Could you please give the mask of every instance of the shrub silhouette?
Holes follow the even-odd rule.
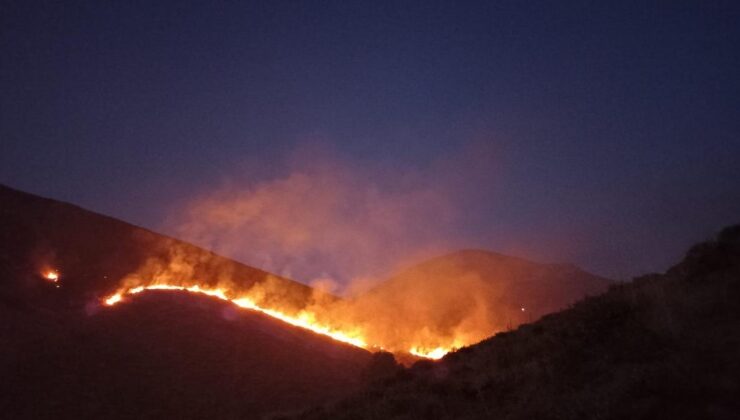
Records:
[[[335,405],[327,405],[320,416],[304,413],[298,418],[369,419],[465,418],[537,419],[708,418],[740,418],[740,404],[736,398],[740,383],[740,364],[736,362],[740,349],[740,247],[740,224],[722,229],[716,238],[690,247],[682,261],[663,274],[650,274],[636,278],[633,282],[614,285],[604,294],[586,299],[561,312],[548,315],[538,321],[450,354],[438,362],[420,362],[403,371],[405,380],[385,382]]]
[[[381,352],[374,353],[369,363],[364,369],[362,373],[362,380],[369,384],[375,383],[393,377],[403,370],[402,366],[397,362],[393,354],[381,351]]]

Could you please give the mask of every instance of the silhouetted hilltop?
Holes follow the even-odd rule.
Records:
[[[372,357],[370,353],[288,325],[261,314],[206,297],[174,292],[150,292],[111,309],[100,305],[100,297],[115,290],[122,278],[150,260],[171,261],[173,248],[187,259],[188,274],[207,282],[213,272],[224,273],[245,287],[269,277],[296,297],[311,295],[310,287],[240,264],[183,242],[64,203],[35,196],[0,186],[0,401],[0,412],[4,418],[256,418],[268,411],[298,408],[347,393],[357,387],[363,370]],[[47,267],[61,271],[60,287],[42,278],[41,273]]]
[[[303,419],[419,419],[473,419],[492,418],[515,419],[620,419],[629,418],[652,419],[702,418],[733,419],[740,416],[740,304],[740,225],[723,229],[716,239],[693,246],[683,260],[665,273],[642,276],[629,283],[612,285],[606,293],[580,301],[568,309],[448,355],[439,362],[420,361],[409,369],[401,369],[351,398],[294,416]]]
[[[404,288],[403,283],[421,280],[423,286],[433,289],[443,288],[445,283],[453,283],[461,277],[475,276],[490,286],[485,297],[491,304],[490,309],[496,311],[495,317],[509,323],[509,327],[518,325],[523,322],[535,320],[541,316],[564,308],[571,303],[586,296],[602,293],[609,287],[610,280],[588,273],[573,265],[559,264],[542,264],[519,258],[483,250],[463,250],[431,259],[401,272],[381,287]]]
[[[531,322],[546,314],[564,308],[584,296],[600,294],[609,287],[609,280],[585,272],[572,265],[542,264],[481,250],[464,250],[428,260],[404,270],[387,281],[353,300],[360,322],[364,313],[380,331],[372,331],[386,343],[401,343],[410,337],[416,337],[415,342],[425,344],[427,348],[452,347],[475,343],[501,331],[509,330],[525,322]]]
[[[185,256],[192,271],[187,274],[192,277],[207,280],[216,272],[227,272],[231,278],[246,287],[270,277],[292,291],[294,296],[309,296],[312,290],[304,285],[231,260],[184,242],[69,204],[36,196],[0,185],[0,271],[0,280],[5,282],[0,298],[16,299],[24,295],[36,302],[47,289],[39,290],[38,275],[47,266],[61,271],[63,287],[55,292],[57,296],[62,295],[73,305],[84,305],[89,299],[111,292],[125,276],[137,270],[149,259],[171,260],[173,249]]]

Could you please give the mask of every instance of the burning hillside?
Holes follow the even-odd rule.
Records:
[[[109,416],[111,408],[132,418],[159,413],[161,418],[197,414],[219,417],[247,417],[277,409],[303,406],[341,395],[355,387],[371,356],[363,348],[415,354],[420,357],[439,358],[451,349],[480,340],[523,320],[509,316],[513,305],[525,304],[536,315],[537,303],[519,300],[523,293],[510,287],[522,279],[491,271],[486,266],[506,267],[512,262],[505,259],[442,257],[408,270],[368,292],[344,299],[236,262],[194,246],[74,206],[0,187],[0,275],[7,287],[0,288],[0,313],[5,321],[0,329],[3,345],[0,358],[7,386],[0,391],[0,404],[8,416],[19,418],[62,416],[84,418]],[[561,284],[571,301],[583,291],[565,286],[564,279],[578,276],[555,276],[556,270],[528,262],[529,267],[548,274],[541,283]]]
[[[0,317],[0,373],[0,405],[4,418],[255,418],[273,410],[297,408],[339,396],[358,386],[361,373],[372,357],[369,352],[293,326],[253,310],[243,310],[219,300],[196,298],[179,293],[153,291],[123,298],[127,303],[108,309],[98,300],[122,287],[121,279],[131,280],[129,273],[144,273],[148,261],[173,261],[172,251],[177,249],[183,271],[173,271],[178,264],[168,264],[169,274],[218,282],[227,277],[237,279],[242,290],[269,284],[285,293],[279,300],[295,307],[313,294],[311,289],[303,285],[230,260],[196,247],[75,206],[34,196],[0,186]],[[163,280],[152,272],[152,280]]]
[[[254,296],[246,295],[235,296],[230,290],[222,288],[204,288],[197,285],[191,286],[181,286],[166,284],[157,284],[146,286],[140,286],[119,291],[103,300],[106,305],[112,306],[122,301],[125,295],[134,295],[151,290],[181,291],[209,296],[232,303],[241,308],[253,310],[260,312],[287,323],[291,325],[307,329],[315,333],[327,336],[335,340],[363,348],[369,348],[368,344],[364,341],[359,331],[347,332],[336,329],[317,320],[314,314],[305,310],[293,315],[289,314],[283,310],[264,307],[255,302]]]
[[[598,293],[608,285],[605,280],[571,268],[536,264],[517,259],[480,251],[454,254],[432,260],[403,272],[386,283],[362,295],[344,300],[318,290],[297,295],[281,281],[268,276],[265,280],[245,287],[216,267],[209,274],[210,281],[193,281],[191,263],[197,259],[184,248],[174,247],[166,259],[152,258],[136,272],[126,277],[118,289],[101,300],[105,305],[112,306],[150,290],[168,290],[205,295],[228,302],[244,309],[257,311],[292,325],[371,351],[382,350],[424,358],[438,359],[455,349],[474,344],[496,333],[561,307],[588,293]],[[537,298],[537,290],[548,295],[548,302]],[[525,306],[532,309],[527,313],[521,310]]]
[[[348,309],[349,304],[331,296],[317,292],[302,305],[295,305],[295,299],[281,299],[287,290],[281,290],[279,283],[268,280],[242,291],[232,282],[223,283],[214,286],[192,282],[184,282],[176,283],[164,281],[160,279],[152,283],[121,288],[114,293],[103,298],[102,302],[107,306],[114,306],[145,292],[153,290],[183,292],[209,296],[216,299],[229,302],[240,308],[259,312],[291,325],[309,330],[341,342],[372,351],[386,350],[401,353],[409,353],[418,357],[438,359],[457,347],[467,343],[455,342],[447,344],[441,340],[434,342],[443,344],[427,347],[417,343],[409,342],[405,347],[387,347],[383,340],[371,341],[368,338],[374,330],[368,323],[353,323],[351,318],[340,318],[350,313]],[[130,277],[127,282],[132,282]]]
[[[573,268],[540,264],[484,252],[470,252],[451,254],[402,272],[386,282],[381,282],[400,267],[450,248],[454,241],[456,206],[449,187],[401,172],[392,176],[368,169],[358,170],[332,158],[310,154],[290,163],[273,179],[260,181],[237,177],[220,187],[193,192],[186,202],[179,203],[169,220],[169,229],[189,240],[289,277],[296,275],[306,283],[336,286],[303,291],[268,276],[256,283],[244,284],[238,275],[209,262],[190,248],[170,247],[166,255],[151,259],[129,274],[114,288],[106,289],[108,303],[117,303],[152,288],[197,292],[271,315],[287,322],[371,350],[378,349],[436,359],[457,348],[467,346],[562,307],[589,293],[598,293],[608,285],[606,281]],[[328,294],[338,289],[347,297],[340,299]],[[373,283],[376,287],[367,293],[357,293]],[[210,264],[209,270],[196,270],[196,265]]]
[[[346,400],[292,415],[276,417],[283,419],[492,419],[740,419],[740,404],[737,397],[740,386],[740,365],[737,360],[740,346],[740,224],[723,229],[715,239],[698,244],[690,249],[683,260],[663,274],[651,274],[636,278],[630,283],[615,284],[605,293],[584,300],[570,308],[457,352],[437,363],[419,363],[369,387]]]

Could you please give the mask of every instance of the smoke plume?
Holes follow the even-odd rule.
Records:
[[[271,179],[257,181],[235,177],[214,189],[198,194],[170,223],[178,237],[209,248],[213,251],[280,275],[309,283],[328,291],[350,291],[362,288],[391,273],[401,263],[426,256],[443,248],[450,240],[457,214],[449,190],[433,183],[420,172],[401,168],[364,168],[343,164],[340,159],[309,154],[309,159],[290,159],[287,170]]]

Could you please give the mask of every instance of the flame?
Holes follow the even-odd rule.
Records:
[[[144,263],[137,271],[123,278],[118,288],[103,298],[101,303],[106,306],[114,306],[147,291],[162,291],[185,292],[207,296],[230,303],[242,309],[260,312],[279,321],[328,337],[334,340],[371,351],[385,351],[427,359],[440,359],[453,350],[475,343],[495,333],[496,329],[488,322],[482,306],[473,301],[463,299],[443,287],[443,296],[453,296],[453,300],[430,299],[416,281],[402,290],[393,287],[382,293],[368,293],[356,298],[340,299],[317,290],[305,295],[304,290],[286,287],[285,282],[275,277],[269,276],[247,287],[234,282],[228,269],[219,266],[194,268],[206,261],[200,256],[176,247],[171,249],[169,259],[153,258]],[[443,321],[451,316],[462,319],[451,326]],[[460,312],[458,308],[466,308],[471,305],[475,308],[471,311]]]
[[[231,293],[227,289],[202,287],[198,285],[190,286],[182,286],[167,284],[155,284],[157,285],[141,286],[120,290],[108,297],[103,299],[104,305],[111,306],[123,301],[125,295],[135,295],[150,290],[184,291],[214,297],[221,300],[230,302],[239,307],[260,312],[294,326],[306,329],[344,343],[365,349],[381,348],[377,346],[371,346],[366,343],[359,330],[340,330],[317,321],[315,315],[309,311],[301,311],[296,315],[291,315],[278,310],[264,307],[257,304],[254,300],[247,296],[230,297]]]
[[[121,301],[122,299],[122,295],[121,293],[117,293],[113,295],[105,299],[104,298],[104,303],[109,306],[111,306]]]
[[[42,275],[45,279],[49,281],[54,283],[58,282],[59,278],[59,273],[55,270],[46,270]]]
[[[312,331],[317,334],[329,337],[337,341],[368,350],[385,350],[381,344],[371,344],[367,342],[361,328],[336,327],[320,321],[315,313],[309,310],[301,310],[293,315],[275,308],[268,308],[257,303],[254,298],[247,295],[235,296],[229,289],[214,287],[204,287],[199,285],[187,286],[168,284],[154,284],[152,285],[123,288],[101,300],[107,306],[112,306],[125,301],[127,296],[137,295],[143,292],[155,290],[174,291],[181,291],[204,295],[216,298],[220,300],[229,302],[241,308],[257,311],[291,325]],[[435,347],[427,348],[420,346],[413,346],[406,351],[419,358],[438,360],[457,347]]]
[[[409,350],[409,353],[413,355],[421,358],[425,358],[437,360],[440,359],[450,352],[450,349],[439,347],[431,349],[426,349],[418,347],[414,347]]]

